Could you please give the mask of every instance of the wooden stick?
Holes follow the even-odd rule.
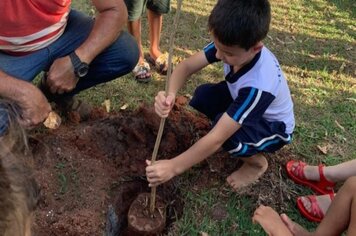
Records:
[[[172,32],[170,36],[169,45],[168,67],[166,80],[165,89],[166,94],[167,96],[169,85],[169,78],[171,77],[172,69],[172,62],[173,52],[174,38],[178,25],[179,16],[181,9],[182,1],[184,0],[178,0],[177,3],[177,9],[174,20],[173,25],[174,27]],[[160,144],[162,136],[166,118],[161,118],[161,120],[154,148],[151,159],[151,165],[153,165],[156,160],[156,158]],[[153,217],[155,206],[156,192],[156,188],[155,186],[151,188],[150,207],[150,213]]]

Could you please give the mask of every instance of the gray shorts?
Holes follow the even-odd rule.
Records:
[[[143,13],[144,13],[146,8],[156,13],[161,14],[165,14],[169,12],[170,8],[170,0],[125,0],[125,3],[127,7],[129,17],[128,18],[129,21],[134,21],[140,18]]]

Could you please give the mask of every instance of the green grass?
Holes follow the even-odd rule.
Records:
[[[356,158],[356,102],[355,57],[356,43],[355,2],[351,0],[271,0],[273,18],[270,31],[265,43],[278,58],[288,80],[294,101],[296,122],[294,142],[286,149],[299,158],[313,164],[321,162],[330,165]],[[176,235],[198,235],[202,232],[206,232],[210,235],[264,235],[262,229],[252,224],[253,202],[247,197],[232,193],[223,199],[217,189],[204,189],[197,192],[191,191],[188,183],[182,190],[185,201],[184,214],[176,224],[171,234]],[[179,61],[203,48],[210,40],[207,28],[207,17],[215,2],[211,0],[184,1],[178,30],[175,40],[174,60]],[[151,84],[137,84],[130,75],[84,92],[82,96],[99,105],[106,99],[110,99],[114,109],[118,110],[123,104],[129,104],[128,109],[135,109],[142,101],[152,105],[156,92],[165,88],[165,78],[155,74]],[[181,92],[181,94],[192,94],[197,84],[219,81],[223,78],[221,64],[215,64],[194,75]],[[161,48],[167,52],[169,36],[174,15],[176,11],[176,1],[172,1],[172,12],[164,17]],[[210,219],[209,208],[218,203],[223,204],[229,213],[227,218],[218,222]],[[292,198],[287,212],[293,219],[311,229],[316,226],[303,219],[295,208]],[[92,8],[87,5],[87,1],[74,1],[75,6],[93,14]],[[143,43],[146,51],[148,47],[146,17],[143,17]],[[189,175],[184,175],[187,182],[200,176],[193,169]],[[328,152],[324,156],[316,146],[329,146]]]

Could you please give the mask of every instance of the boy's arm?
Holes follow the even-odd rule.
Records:
[[[211,131],[192,146],[186,151],[174,158],[169,160],[164,160],[155,162],[154,164],[147,167],[146,170],[147,178],[150,183],[150,186],[156,186],[163,183],[167,181],[173,177],[182,173],[194,165],[204,160],[218,150],[226,140],[234,134],[241,126],[235,121],[225,112]]]
[[[171,77],[170,78],[170,82],[169,86],[168,93],[171,93],[176,94],[180,88],[184,85],[185,81],[193,74],[200,70],[209,64],[203,51],[200,51],[178,64],[176,68],[174,70]]]
[[[169,79],[169,86],[167,94],[163,91],[159,91],[155,99],[155,109],[157,114],[161,117],[167,117],[174,104],[176,95],[179,90],[183,86],[185,82],[190,76],[203,68],[209,64],[209,63],[203,51],[200,51],[177,65]]]

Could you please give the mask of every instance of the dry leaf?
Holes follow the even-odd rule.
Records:
[[[61,118],[60,117],[56,112],[52,111],[51,111],[48,116],[46,120],[43,122],[44,126],[50,129],[56,129],[60,126],[61,122]]]
[[[127,109],[128,105],[126,102],[124,105],[120,107],[120,110],[124,110]]]
[[[346,64],[347,63],[343,62],[340,67],[339,70],[340,73],[343,72],[346,66]]]
[[[286,43],[277,37],[276,38],[276,39],[279,43],[284,44]]]
[[[106,112],[109,113],[111,108],[111,101],[108,99],[106,99],[102,104],[104,107],[105,105]]]
[[[325,155],[327,154],[328,150],[328,145],[324,146],[321,146],[317,145],[317,147],[319,150],[320,151]]]
[[[192,99],[192,95],[190,94],[185,94],[184,96],[189,99]]]
[[[209,236],[208,233],[204,232],[200,232],[200,236]]]
[[[353,49],[353,47],[351,46],[346,46],[345,50],[346,48],[346,51],[349,51]]]
[[[344,131],[345,131],[345,128],[341,125],[339,124],[337,120],[335,120],[335,124],[341,129]]]

